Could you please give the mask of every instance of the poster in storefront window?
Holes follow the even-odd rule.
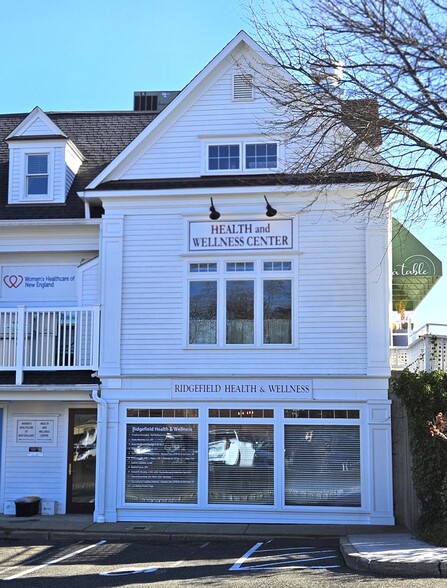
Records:
[[[196,424],[159,424],[152,423],[148,424],[127,424],[126,461],[126,481],[125,500],[129,503],[189,503],[193,504],[197,502],[198,430]]]

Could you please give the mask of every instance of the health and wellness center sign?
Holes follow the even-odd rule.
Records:
[[[291,219],[280,219],[276,220],[241,221],[227,222],[213,222],[193,221],[189,222],[189,251],[201,252],[210,251],[263,250],[289,250],[293,248],[293,225]]]

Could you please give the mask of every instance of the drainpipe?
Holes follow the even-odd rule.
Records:
[[[98,389],[93,390],[91,396],[94,401],[98,404],[97,432],[96,463],[95,520],[95,522],[101,523],[105,522],[105,498],[106,446],[107,416],[107,402],[101,398],[101,390],[99,386]]]

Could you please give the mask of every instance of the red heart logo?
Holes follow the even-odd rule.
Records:
[[[23,283],[24,279],[22,275],[17,275],[11,274],[13,275],[8,275],[4,276],[3,280],[5,284],[8,288],[17,288]]]

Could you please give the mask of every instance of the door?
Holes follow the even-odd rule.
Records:
[[[97,416],[96,409],[69,409],[68,449],[67,509],[67,513],[93,513],[94,508],[95,490],[96,452],[97,424]]]

